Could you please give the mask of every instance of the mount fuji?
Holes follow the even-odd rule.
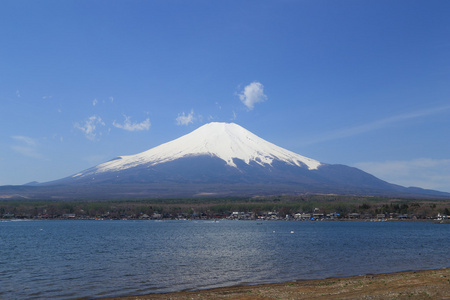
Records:
[[[199,195],[232,196],[299,194],[307,193],[430,197],[449,197],[450,194],[417,188],[408,188],[386,182],[358,169],[343,165],[327,164],[295,153],[268,142],[235,123],[219,123],[215,122],[204,125],[190,133],[179,138],[138,154],[118,157],[68,177],[54,181],[26,187],[22,186],[22,194],[32,190],[35,197],[76,198],[97,197],[108,198],[143,197],[189,197]]]
[[[152,178],[156,171],[160,176],[165,166],[175,164],[180,164],[177,173],[172,175],[183,181],[190,182],[199,180],[193,173],[213,172],[220,171],[212,167],[222,169],[220,173],[226,173],[244,176],[250,171],[249,167],[255,167],[260,170],[266,168],[273,171],[274,164],[279,163],[304,169],[317,170],[321,163],[317,161],[292,152],[277,146],[262,139],[240,126],[232,123],[209,123],[186,135],[172,141],[138,154],[129,156],[121,156],[72,176],[72,180],[78,182],[111,180],[120,182],[124,181],[124,174],[133,177],[133,181],[150,182],[148,178]],[[237,177],[225,180],[237,181]],[[197,164],[203,161],[205,165],[201,166]],[[136,171],[141,177],[135,178]],[[190,173],[183,176],[185,172]],[[245,179],[240,177],[239,181]]]

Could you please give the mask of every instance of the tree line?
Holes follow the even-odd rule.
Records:
[[[67,201],[45,200],[0,200],[0,218],[63,218],[68,216],[80,218],[109,218],[113,219],[132,218],[141,218],[145,215],[150,217],[157,215],[162,218],[176,218],[180,217],[193,218],[216,218],[227,217],[233,212],[241,212],[250,213],[255,216],[272,212],[280,216],[318,212],[325,214],[335,213],[341,218],[347,218],[356,214],[366,217],[375,216],[379,214],[393,215],[419,219],[432,218],[438,215],[450,215],[450,204],[448,200],[397,199],[374,197],[314,196],[286,197],[239,198],[202,198],[122,200],[118,201],[104,200],[81,200]]]

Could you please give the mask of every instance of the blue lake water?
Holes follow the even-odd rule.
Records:
[[[261,225],[253,221],[20,221],[0,222],[0,299],[49,299],[96,298],[212,288],[241,284],[245,285],[390,272],[450,267],[450,224],[395,222],[322,222],[266,221]]]

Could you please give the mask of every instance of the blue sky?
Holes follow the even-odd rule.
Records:
[[[360,168],[390,182],[450,192],[450,1],[316,1],[35,1],[7,0],[0,3],[0,185],[23,184],[32,181],[42,182],[61,178],[121,155],[135,154],[176,138],[212,121],[235,122],[261,137],[282,147],[326,163],[344,164]]]

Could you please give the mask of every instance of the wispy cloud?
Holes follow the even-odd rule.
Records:
[[[139,123],[132,123],[129,116],[125,116],[124,115],[125,119],[123,124],[120,124],[115,121],[113,122],[113,126],[122,129],[129,131],[136,131],[149,130],[151,125],[149,118],[148,118],[143,121]]]
[[[77,129],[81,130],[85,135],[87,139],[94,141],[96,137],[96,133],[97,125],[104,126],[105,126],[105,124],[99,116],[94,115],[90,117],[89,116],[88,120],[84,121],[84,123],[75,123],[74,126]]]
[[[33,146],[37,145],[37,143],[35,139],[29,137],[23,136],[13,136],[12,138],[17,141],[22,142],[28,145],[29,146]]]
[[[180,115],[179,113],[178,116],[176,119],[177,125],[187,125],[194,122],[195,120],[194,114],[194,110],[190,110],[192,111],[187,115],[183,111]]]
[[[18,90],[16,90],[16,95],[19,99],[21,96],[20,91]]]
[[[92,103],[93,106],[96,106],[98,104],[98,100],[95,98]]]
[[[255,81],[246,86],[245,87],[243,91],[238,95],[241,101],[249,110],[253,109],[255,104],[261,102],[267,101],[267,97],[264,93],[264,86],[259,82]]]
[[[17,142],[19,143],[10,147],[17,152],[25,156],[35,158],[42,158],[42,156],[37,150],[37,146],[38,144],[36,140],[32,138],[24,136],[13,136],[12,138]]]
[[[340,129],[333,131],[327,133],[310,140],[305,143],[309,144],[313,144],[326,141],[344,138],[364,133],[383,128],[388,127],[393,124],[411,119],[413,119],[436,114],[444,112],[450,110],[450,106],[443,106],[407,113],[398,115],[379,120],[364,124],[352,127]]]
[[[55,140],[60,140],[58,141],[63,142],[64,140],[63,136],[62,136],[58,134],[53,134],[52,138]]]
[[[442,159],[420,158],[419,159],[376,162],[364,162],[356,163],[354,166],[361,169],[386,181],[405,186],[413,186],[430,189],[434,189],[443,191],[450,192],[450,159]]]
[[[18,145],[15,145],[11,147],[13,150],[25,156],[35,158],[42,158],[42,155],[36,151],[37,150],[31,147],[22,146]]]

